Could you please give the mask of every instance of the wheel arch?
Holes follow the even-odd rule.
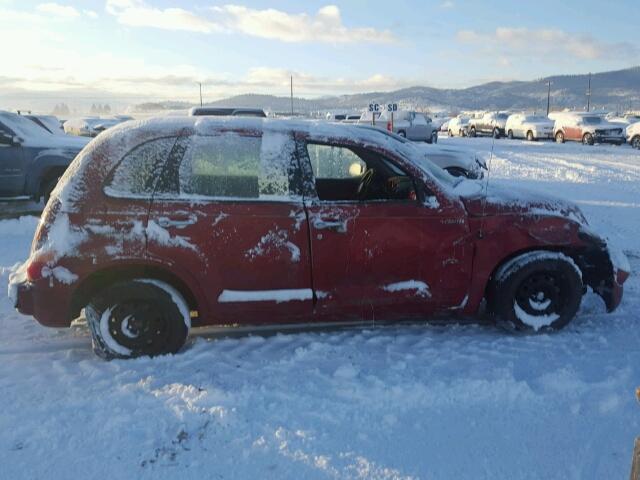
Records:
[[[71,318],[77,318],[82,308],[86,306],[95,294],[111,285],[125,281],[140,278],[152,279],[164,282],[176,289],[188,304],[190,311],[197,311],[199,315],[204,306],[190,287],[187,281],[168,269],[158,265],[140,264],[129,264],[125,265],[113,265],[99,270],[84,278],[74,292],[72,296],[70,310]]]

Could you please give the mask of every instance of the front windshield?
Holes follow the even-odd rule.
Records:
[[[602,119],[600,117],[592,116],[590,117],[583,117],[583,123],[587,125],[594,125],[602,123]]]
[[[439,182],[449,187],[454,187],[459,183],[463,181],[462,177],[455,178],[447,172],[430,161],[428,152],[424,150],[405,138],[387,131],[378,129],[374,127],[363,127],[368,130],[376,133],[384,138],[388,142],[392,143],[390,148],[400,153],[405,158],[410,161],[431,176],[435,177]]]
[[[18,135],[24,139],[32,138],[38,136],[49,136],[53,135],[30,120],[20,115],[7,112],[0,112],[0,120]]]
[[[504,113],[501,113],[497,115],[497,118],[501,120],[505,120],[508,119],[509,115]]]

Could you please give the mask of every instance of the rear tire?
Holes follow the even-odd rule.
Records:
[[[488,290],[489,310],[498,322],[514,326],[517,330],[532,331],[558,330],[564,327],[573,319],[579,308],[583,291],[582,276],[580,271],[573,261],[562,253],[546,251],[534,251],[526,253],[508,261],[497,270]]]
[[[477,135],[475,127],[471,127],[469,131],[469,136],[475,138]]]
[[[181,295],[170,285],[156,280],[137,279],[113,285],[96,295],[85,309],[85,314],[91,331],[94,352],[99,356],[106,359],[164,355],[177,353],[185,343],[190,325],[189,308]]]
[[[532,142],[536,139],[535,138],[532,131],[528,131],[526,137],[528,141]]]
[[[507,136],[510,140],[513,140],[514,138],[513,131],[511,130],[509,130]]]
[[[495,128],[492,135],[494,139],[498,139],[501,138],[500,131],[498,128]]]
[[[630,143],[632,147],[636,149],[640,149],[640,135],[637,135],[632,138]]]

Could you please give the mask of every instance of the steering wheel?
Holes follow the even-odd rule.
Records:
[[[366,199],[371,183],[375,175],[375,170],[369,167],[362,176],[357,190],[357,195],[358,199],[362,200]]]

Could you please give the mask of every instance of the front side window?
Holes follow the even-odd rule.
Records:
[[[142,197],[149,198],[153,195],[159,180],[162,176],[165,163],[177,142],[177,137],[165,137],[142,143],[126,154],[115,168],[106,183],[105,192],[111,196],[122,197]]]
[[[602,123],[602,119],[600,117],[596,117],[594,116],[592,117],[583,117],[583,123],[587,125],[596,125]]]
[[[377,153],[367,149],[355,147],[309,143],[306,150],[310,161],[315,181],[316,192],[319,200],[324,201],[358,202],[391,200],[400,201],[415,201],[416,195],[414,183],[411,177],[393,163]]]

